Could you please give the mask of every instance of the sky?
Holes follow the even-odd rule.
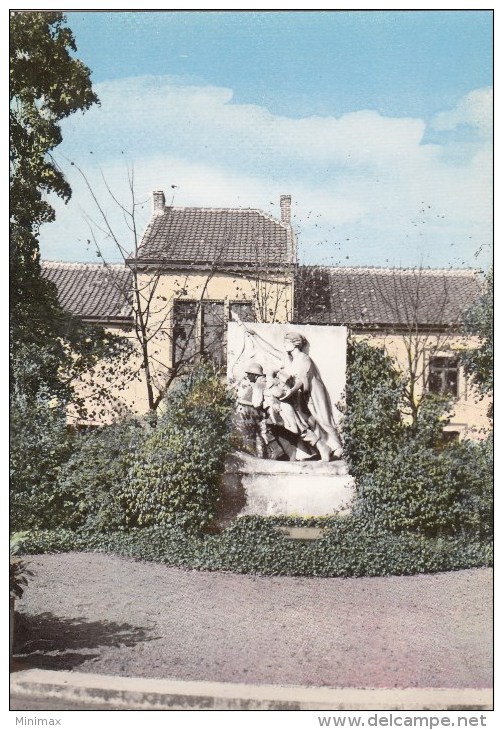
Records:
[[[122,260],[107,234],[78,168],[83,172],[119,240],[131,250],[132,237],[102,180],[120,202],[128,199],[128,170],[134,169],[134,191],[139,202],[138,224],[141,231],[150,219],[152,190],[164,190],[168,203],[180,206],[259,208],[279,218],[279,195],[290,194],[301,263],[353,266],[487,267],[492,259],[492,14],[490,10],[330,11],[180,11],[67,12],[65,16],[77,42],[77,56],[91,69],[93,86],[102,103],[63,122],[63,141],[53,155],[69,179],[74,194],[68,206],[55,200],[57,221],[42,227],[40,239],[43,259],[73,261],[97,260],[94,236],[108,261]]]

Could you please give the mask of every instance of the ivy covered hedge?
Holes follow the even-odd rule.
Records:
[[[336,577],[403,575],[454,570],[472,567],[492,565],[492,550],[490,545],[470,540],[463,536],[430,538],[406,533],[397,535],[355,517],[328,520],[324,536],[320,540],[307,541],[291,540],[277,529],[280,521],[257,517],[244,517],[235,521],[229,528],[216,535],[192,535],[177,526],[136,528],[127,532],[103,533],[76,532],[65,530],[31,532],[22,545],[25,553],[64,552],[74,550],[111,552],[125,557],[164,563],[170,566],[192,569],[270,575],[282,575]]]

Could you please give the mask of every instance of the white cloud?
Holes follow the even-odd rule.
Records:
[[[258,207],[278,215],[280,193],[292,193],[295,218],[308,259],[331,257],[334,250],[347,263],[382,263],[392,255],[397,263],[415,264],[419,255],[432,266],[453,263],[451,242],[460,260],[491,239],[492,155],[488,136],[491,107],[489,89],[475,90],[459,101],[455,109],[436,115],[432,126],[446,136],[445,144],[423,142],[427,124],[421,119],[384,117],[369,109],[341,116],[294,119],[274,115],[260,106],[234,103],[231,89],[188,85],[173,77],[145,77],[105,82],[96,86],[103,105],[65,123],[62,153],[79,162],[102,195],[97,170],[100,164],[115,190],[125,191],[125,161],[134,161],[139,197],[147,197],[153,189],[165,189],[169,199],[172,184],[176,184],[175,205]],[[78,235],[78,200],[89,210],[85,192],[75,177],[74,168],[68,168],[75,199],[43,233],[43,253],[49,257],[80,257],[72,247]],[[471,153],[451,158],[444,153],[454,143],[449,134],[462,124],[477,128],[468,141]],[[66,252],[57,248],[65,240]]]
[[[485,88],[472,91],[461,99],[454,109],[442,112],[435,116],[432,123],[433,128],[442,131],[448,131],[453,130],[462,125],[468,125],[478,130],[484,137],[492,137],[493,121],[493,117],[492,113],[493,105],[493,92],[491,88]]]

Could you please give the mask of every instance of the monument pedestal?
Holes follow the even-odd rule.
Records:
[[[227,457],[225,473],[223,479],[217,519],[222,523],[246,515],[277,516],[295,516],[310,517],[327,516],[349,511],[354,493],[354,480],[348,473],[347,462],[341,461],[328,462],[316,461],[293,462],[262,459],[240,452],[235,452]]]

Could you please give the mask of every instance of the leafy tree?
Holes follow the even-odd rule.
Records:
[[[51,155],[51,151],[62,141],[60,121],[74,112],[87,109],[98,100],[91,87],[89,68],[71,54],[76,50],[74,38],[61,12],[15,11],[10,15],[10,276],[11,298],[11,348],[17,354],[24,345],[33,353],[37,347],[40,352],[33,358],[38,362],[40,376],[45,372],[52,387],[58,390],[61,383],[57,369],[68,349],[62,341],[66,338],[75,344],[80,338],[79,324],[66,316],[58,305],[56,288],[41,276],[38,236],[40,225],[54,220],[56,213],[45,197],[52,192],[67,201],[71,195],[70,187]]]
[[[17,275],[14,283],[20,287],[24,276],[39,275],[37,234],[40,225],[55,220],[54,210],[43,196],[53,192],[66,201],[71,197],[71,188],[50,153],[62,140],[59,122],[78,110],[85,110],[99,100],[91,88],[90,71],[82,62],[71,55],[76,49],[74,38],[69,28],[65,26],[65,17],[59,12],[21,12],[11,12],[10,23],[10,215],[13,238],[12,253]]]
[[[468,311],[465,317],[465,330],[468,334],[477,336],[480,341],[479,346],[463,352],[461,358],[465,366],[467,373],[471,376],[481,395],[486,395],[492,393],[493,387],[493,340],[494,336],[493,319],[494,298],[493,293],[493,272],[492,267],[486,278],[483,294]]]
[[[99,100],[91,89],[90,70],[72,54],[77,50],[74,39],[62,13],[54,12],[15,11],[10,15],[10,276],[11,298],[10,342],[11,418],[11,514],[14,526],[54,525],[67,517],[67,497],[57,486],[60,469],[71,454],[72,438],[68,431],[66,406],[71,400],[79,413],[85,404],[75,395],[74,382],[105,357],[117,363],[124,355],[123,339],[107,334],[100,328],[90,328],[63,310],[59,304],[55,286],[42,277],[38,237],[41,224],[54,221],[55,213],[46,196],[52,193],[67,201],[71,194],[70,186],[52,157],[51,152],[61,141],[60,121],[79,110],[84,111]]]

